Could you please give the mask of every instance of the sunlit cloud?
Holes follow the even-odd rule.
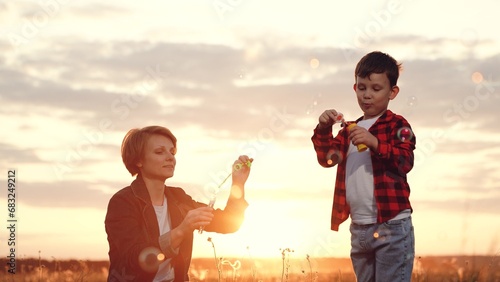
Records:
[[[499,152],[500,133],[496,124],[500,94],[498,67],[500,60],[498,32],[487,20],[496,10],[477,3],[450,15],[445,29],[421,18],[438,16],[439,8],[451,3],[433,3],[433,10],[425,2],[399,1],[399,6],[390,7],[388,3],[370,3],[365,10],[354,4],[290,2],[281,0],[263,4],[253,1],[235,1],[228,11],[217,10],[212,3],[176,2],[148,3],[47,1],[43,2],[21,1],[0,4],[0,20],[3,36],[0,40],[0,115],[2,131],[0,168],[18,168],[22,190],[19,201],[22,209],[47,215],[52,207],[59,212],[67,210],[73,215],[92,209],[92,220],[104,215],[107,202],[112,194],[130,183],[132,179],[121,162],[120,145],[123,137],[130,128],[156,124],[170,128],[178,138],[179,153],[175,176],[166,184],[182,187],[197,200],[207,202],[207,187],[218,184],[238,154],[249,154],[255,158],[246,194],[251,207],[242,233],[233,236],[233,248],[245,242],[262,251],[284,242],[314,251],[321,245],[321,254],[349,255],[337,238],[348,241],[347,233],[329,233],[329,220],[336,168],[324,169],[317,164],[310,138],[323,110],[336,108],[350,121],[362,116],[352,90],[355,62],[372,49],[388,52],[404,64],[399,83],[401,91],[389,107],[408,119],[417,139],[415,165],[409,176],[418,234],[430,242],[436,237],[454,237],[450,234],[424,234],[434,222],[428,223],[428,214],[449,215],[454,223],[461,224],[460,212],[488,218],[498,214]],[[255,246],[252,231],[273,203],[279,206],[278,213],[266,216],[279,221],[277,233],[266,246]],[[39,240],[32,220],[22,229],[30,240]],[[74,233],[75,225],[65,236],[83,244],[86,239]],[[498,227],[479,219],[474,224],[481,228],[487,225],[498,232]],[[292,237],[294,231],[305,230],[304,225],[315,231]],[[47,240],[48,249],[57,246],[56,242]],[[464,21],[463,17],[478,17],[473,21]],[[36,243],[24,243],[36,249]]]

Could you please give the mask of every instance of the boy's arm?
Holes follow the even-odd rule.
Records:
[[[385,161],[393,169],[397,171],[401,175],[405,175],[412,169],[414,162],[414,151],[416,144],[416,139],[412,132],[411,138],[401,139],[397,131],[403,128],[411,130],[409,123],[405,119],[400,119],[394,123],[388,124],[391,127],[390,134],[377,134],[378,144],[377,149],[372,153],[374,157]]]
[[[338,163],[332,160],[332,156],[334,151],[338,151],[339,146],[339,142],[333,138],[332,130],[331,126],[326,127],[322,127],[319,125],[314,129],[314,133],[311,138],[313,145],[317,155],[317,159],[319,164],[324,167],[332,167]]]

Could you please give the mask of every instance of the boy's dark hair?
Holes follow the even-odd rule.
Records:
[[[369,77],[373,73],[386,73],[390,83],[391,88],[396,85],[399,76],[399,72],[401,68],[401,64],[397,62],[394,58],[387,54],[379,51],[375,51],[365,55],[358,63],[355,70],[355,80],[357,76],[364,78]]]

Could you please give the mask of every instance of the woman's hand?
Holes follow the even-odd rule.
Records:
[[[251,166],[253,159],[245,155],[242,155],[235,161],[232,167],[232,180],[231,193],[231,197],[238,198],[244,198],[244,186],[249,176]]]
[[[213,208],[206,206],[207,207],[202,207],[191,210],[188,211],[185,217],[179,226],[170,231],[170,240],[171,248],[174,249],[178,248],[186,235],[187,234],[192,233],[201,226],[205,226],[209,224],[212,220],[214,216],[212,212]]]
[[[243,188],[249,176],[250,170],[251,165],[253,161],[253,159],[245,155],[241,155],[233,164],[232,169],[232,184],[240,187]]]
[[[204,226],[209,225],[213,218],[213,208],[206,206],[208,207],[202,207],[198,208],[188,211],[185,218],[184,218],[179,227],[186,233],[190,233],[197,229],[201,227],[199,226]]]

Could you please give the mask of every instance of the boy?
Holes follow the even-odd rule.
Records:
[[[406,175],[413,168],[415,144],[416,140],[406,119],[388,110],[389,101],[395,98],[399,91],[397,83],[401,66],[395,59],[384,53],[376,51],[365,55],[358,63],[355,70],[355,82],[353,87],[363,116],[356,120],[357,126],[348,130],[341,114],[334,109],[325,110],[319,117],[319,123],[315,129],[312,140],[319,164],[324,167],[332,167],[338,164],[331,221],[331,229],[337,232],[342,222],[351,216],[351,260],[358,281],[378,281],[383,282],[410,281],[415,250],[413,225],[411,219],[412,208],[409,201],[410,190]],[[332,126],[341,120],[343,127],[334,138],[332,134]],[[369,149],[358,152],[357,145],[365,144]],[[401,137],[401,132],[407,135]]]

